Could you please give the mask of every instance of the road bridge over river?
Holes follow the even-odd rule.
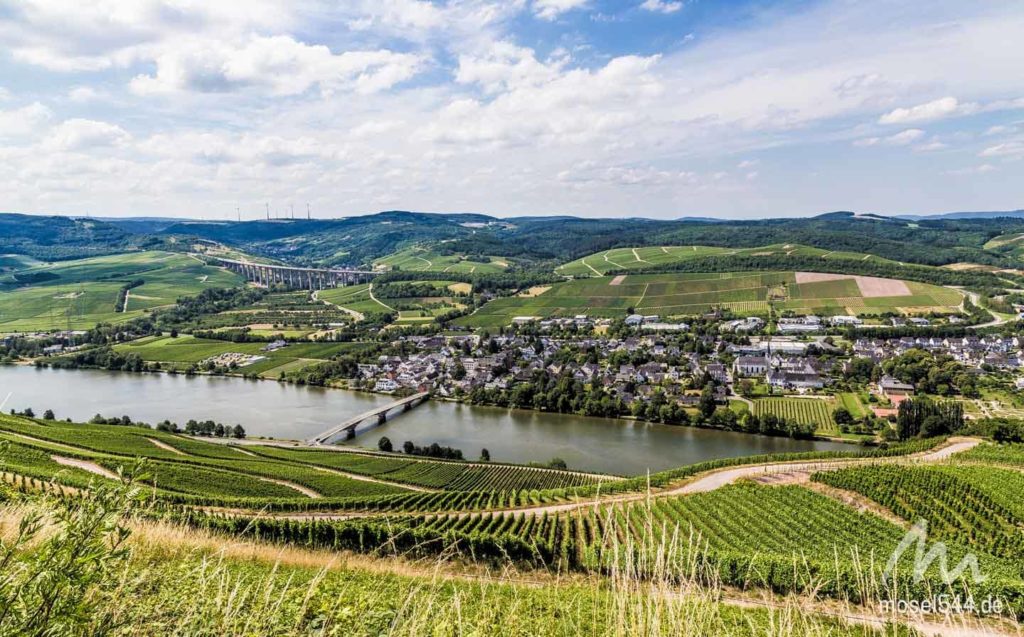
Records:
[[[248,281],[264,286],[276,284],[312,290],[318,290],[367,282],[378,276],[380,272],[351,269],[335,269],[307,268],[266,264],[213,257],[216,263],[244,276]]]
[[[427,400],[430,392],[420,392],[359,414],[338,425],[331,428],[306,441],[311,445],[322,445],[344,432],[346,439],[354,438],[356,426],[365,421],[376,417],[378,425],[387,421],[387,412],[400,408],[405,412]]]

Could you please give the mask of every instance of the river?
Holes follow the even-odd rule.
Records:
[[[818,441],[802,441],[745,434],[540,412],[474,406],[431,401],[363,433],[347,444],[375,447],[378,437],[387,435],[398,448],[407,439],[421,445],[435,443],[462,449],[468,459],[475,459],[487,447],[494,461],[543,462],[559,456],[572,468],[631,476],[720,457],[816,450],[851,449],[847,444]],[[32,408],[39,417],[45,409],[52,409],[58,417],[82,422],[99,413],[105,416],[127,415],[152,424],[168,418],[182,426],[190,418],[242,425],[250,436],[305,439],[364,411],[391,401],[389,396],[230,377],[147,374],[93,370],[65,370],[24,366],[0,366],[0,401],[9,396],[2,410]]]

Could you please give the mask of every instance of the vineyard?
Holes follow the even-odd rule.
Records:
[[[977,446],[961,455],[962,459],[966,460],[1011,466],[1024,467],[1024,444],[1018,443],[1012,443],[994,444],[990,443]]]
[[[929,533],[936,539],[958,542],[1006,558],[1019,560],[1024,558],[1024,504],[1019,496],[1024,490],[1024,475],[1014,471],[982,466],[891,466],[876,465],[815,474],[813,479],[824,484],[864,495],[908,521],[927,520]]]
[[[599,476],[565,471],[508,465],[473,464],[424,460],[413,460],[380,455],[342,453],[327,451],[290,449],[266,446],[252,446],[249,451],[258,455],[340,470],[423,487],[459,491],[491,491],[560,489],[591,485],[602,481]]]
[[[543,566],[598,572],[623,569],[639,572],[669,572],[739,586],[765,586],[778,591],[801,591],[817,587],[819,594],[860,600],[882,593],[876,587],[887,559],[905,534],[902,528],[871,514],[859,513],[836,501],[803,488],[737,485],[702,494],[577,509],[560,513],[503,513],[397,516],[335,522],[301,522],[259,519],[197,517],[193,522],[215,530],[312,547],[415,556],[460,554],[479,560],[512,560]],[[982,567],[994,576],[987,585],[1000,594],[1021,600],[1024,584],[1014,563],[982,554]],[[907,580],[900,583],[912,592],[937,585],[938,572],[928,572],[929,578],[919,585]],[[952,559],[959,559],[968,549],[951,544]]]
[[[134,465],[134,458],[145,458],[146,482],[166,499],[176,502],[237,502],[251,500],[258,509],[260,499],[289,501],[314,500],[327,507],[333,502],[341,508],[402,508],[407,494],[420,510],[494,502],[496,506],[549,502],[553,496],[537,497],[528,494],[594,485],[609,479],[588,474],[501,464],[491,465],[401,457],[394,455],[292,449],[252,445],[240,447],[207,442],[140,427],[62,423],[0,416],[0,439],[7,439],[18,453],[7,461],[34,477],[69,476],[72,487],[87,484],[86,475],[96,480],[97,474],[56,463],[54,456],[84,461],[111,472]],[[414,493],[405,485],[446,492],[437,494]],[[420,495],[439,496],[433,499],[416,500]]]
[[[832,399],[771,397],[754,400],[754,414],[758,416],[771,415],[804,424],[815,424],[820,433],[833,434],[838,434],[839,431],[832,417],[834,406]]]

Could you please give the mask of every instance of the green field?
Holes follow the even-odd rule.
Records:
[[[824,259],[847,259],[889,261],[880,257],[859,253],[832,251],[795,244],[778,244],[751,248],[728,248],[708,246],[653,246],[630,248],[617,248],[593,254],[559,266],[554,270],[558,274],[577,277],[601,276],[609,272],[648,269],[666,266],[698,258],[717,256],[768,256],[777,255],[800,256],[819,256]]]
[[[413,247],[387,256],[374,261],[374,266],[378,267],[408,271],[433,272],[488,273],[502,272],[507,269],[509,264],[508,260],[502,257],[489,256],[487,261],[473,260],[461,255],[443,255],[425,248]]]
[[[624,317],[630,307],[642,314],[655,314],[663,317],[685,317],[703,313],[717,307],[729,310],[738,315],[767,315],[770,307],[799,313],[836,314],[922,313],[934,310],[955,312],[962,298],[958,291],[926,284],[907,281],[904,295],[865,297],[854,279],[846,279],[798,283],[794,272],[744,272],[740,273],[665,273],[583,278],[554,284],[540,295],[499,298],[488,303],[472,315],[456,321],[463,326],[492,328],[510,324],[514,317],[570,317],[576,315],[611,318]]]
[[[368,347],[363,343],[353,342],[293,343],[271,352],[264,352],[265,342],[245,342],[237,343],[221,340],[197,338],[190,335],[166,336],[145,337],[145,338],[115,346],[115,350],[125,354],[134,353],[147,362],[159,362],[166,368],[185,369],[204,360],[228,353],[237,353],[264,357],[263,359],[238,368],[237,373],[252,374],[276,379],[282,371],[293,371],[328,360],[334,356]]]
[[[830,398],[797,398],[769,397],[754,400],[754,414],[760,416],[769,414],[795,421],[801,424],[816,424],[818,433],[839,435],[839,430],[832,417],[832,413],[835,408],[835,401]]]
[[[196,294],[208,287],[232,287],[243,283],[242,278],[224,269],[209,266],[198,260],[182,254],[158,251],[147,251],[60,262],[26,268],[0,276],[0,332],[64,329],[89,329],[99,322],[122,322],[142,315],[145,310],[173,304],[178,297]],[[127,282],[142,279],[145,283],[130,290],[124,312],[117,312],[118,292]],[[15,276],[37,281],[24,286],[16,280]]]

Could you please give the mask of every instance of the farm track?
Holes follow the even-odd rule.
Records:
[[[319,299],[318,295],[319,291],[313,291],[312,297],[314,300],[322,302],[327,305],[334,307],[343,312],[344,312],[353,317],[354,321],[361,321],[365,319],[365,315],[359,312],[325,300]]]
[[[156,439],[151,438],[147,438],[148,441],[154,445],[159,448],[179,455],[188,457],[188,454],[174,447]]]
[[[115,480],[119,479],[117,475],[101,466],[93,462],[84,460],[56,455],[50,455],[51,459],[59,464],[66,466],[80,469],[108,479]]]

